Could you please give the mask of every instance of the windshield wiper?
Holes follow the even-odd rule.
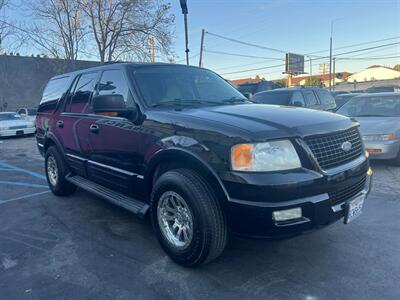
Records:
[[[224,99],[220,102],[225,103],[244,103],[248,100],[247,99],[234,97],[230,97],[232,98]]]
[[[210,104],[217,105],[222,103],[214,101],[199,100],[195,100],[179,99],[175,99],[170,101],[165,101],[161,102],[151,105],[151,107],[156,107],[168,105],[171,106],[178,106],[195,105],[206,104]]]

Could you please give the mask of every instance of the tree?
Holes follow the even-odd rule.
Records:
[[[306,78],[305,82],[305,86],[321,86],[323,84],[323,80],[320,78],[316,77],[312,77],[310,82],[310,78]]]
[[[393,68],[395,70],[400,71],[400,64],[396,64]]]
[[[85,21],[81,14],[81,6],[77,0],[36,0],[31,5],[32,10],[36,20],[38,20],[29,31],[29,37],[35,46],[40,49],[55,57],[59,57],[71,60],[76,60],[82,48],[86,32]]]
[[[276,80],[275,83],[279,84],[284,87],[288,86],[287,85],[287,79],[278,79],[280,80]]]
[[[0,51],[2,50],[4,42],[4,39],[9,35],[10,31],[10,29],[6,22],[5,24],[5,19],[4,12],[8,2],[7,0],[0,0]]]
[[[172,37],[171,26],[174,22],[174,17],[170,12],[170,4],[164,4],[158,0],[79,0],[83,10],[89,19],[91,32],[97,46],[99,56],[101,62],[121,59],[132,59],[149,60],[148,42],[151,35],[155,37],[158,49],[161,53],[167,56],[171,54],[170,46]]]

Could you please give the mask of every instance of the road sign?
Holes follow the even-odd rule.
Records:
[[[285,66],[285,73],[291,74],[294,75],[300,74],[304,74],[304,57],[305,56],[296,54],[290,53],[286,53]]]

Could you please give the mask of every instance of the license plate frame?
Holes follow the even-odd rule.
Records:
[[[345,206],[345,211],[344,224],[348,224],[357,218],[362,214],[363,207],[366,197],[365,193],[360,195],[348,201]]]

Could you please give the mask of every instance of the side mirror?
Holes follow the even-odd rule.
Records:
[[[299,101],[295,101],[294,103],[293,101],[293,106],[300,107],[304,107],[304,106],[303,102]]]
[[[93,110],[96,114],[107,113],[115,113],[119,116],[131,118],[137,118],[138,112],[136,106],[127,108],[126,104],[122,95],[116,94],[114,95],[100,95],[93,97],[92,101],[93,105]]]
[[[252,93],[247,92],[243,94],[245,95],[244,96],[248,99],[250,100],[252,97],[253,96]]]

